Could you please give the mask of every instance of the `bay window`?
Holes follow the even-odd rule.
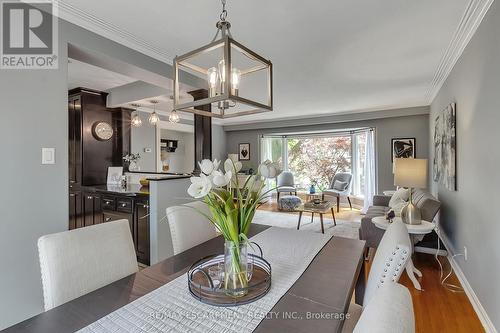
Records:
[[[260,142],[261,161],[268,160],[278,163],[283,170],[290,171],[294,174],[296,186],[305,190],[313,183],[319,191],[328,188],[331,180],[337,172],[348,172],[353,174],[352,195],[362,198],[365,193],[366,139],[370,129],[357,130],[327,133],[296,134],[278,135],[262,135]]]

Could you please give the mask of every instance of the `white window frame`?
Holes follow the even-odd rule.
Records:
[[[306,137],[323,136],[327,135],[331,137],[342,136],[350,136],[351,140],[350,154],[351,164],[351,171],[353,175],[353,184],[351,192],[352,197],[363,199],[364,195],[360,194],[360,184],[358,175],[358,150],[355,148],[358,143],[358,133],[364,130],[368,130],[367,128],[355,131],[349,130],[335,132],[315,133],[307,133],[278,135],[274,134],[264,134],[259,136],[259,147],[261,153],[262,150],[262,140],[266,138],[281,138],[282,142],[282,150],[281,152],[284,171],[289,171],[288,162],[288,139],[296,137]],[[263,155],[260,153],[260,162],[263,163]],[[374,156],[375,160],[376,156]]]

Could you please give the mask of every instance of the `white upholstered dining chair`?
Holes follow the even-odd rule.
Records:
[[[138,271],[138,267],[134,245],[131,234],[128,220],[118,220],[78,229],[43,236],[38,239],[38,247],[44,298],[44,306],[46,311],[111,283]]]
[[[409,235],[405,224],[401,221],[394,221],[387,229],[382,238],[373,260],[367,280],[363,302],[363,307],[353,303],[350,304],[348,312],[351,314],[351,319],[346,320],[344,324],[343,332],[352,332],[354,325],[364,309],[371,301],[378,289],[388,284],[393,284],[397,283],[406,266],[411,258],[411,245]]]
[[[415,323],[413,307],[411,296],[409,290],[405,287],[397,283],[390,283],[376,290],[369,304],[364,308],[362,313],[353,330],[354,333],[385,333],[389,332],[408,333],[415,333]]]
[[[202,215],[200,212],[209,215],[211,214],[206,204],[200,201],[195,201],[184,205],[168,207],[166,211],[168,221],[173,245],[174,255],[182,252],[188,249],[218,236],[215,228],[208,218]]]

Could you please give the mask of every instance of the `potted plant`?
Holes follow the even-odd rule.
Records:
[[[224,171],[219,170],[220,161],[203,160],[199,163],[201,171],[200,177],[191,177],[191,184],[188,190],[188,194],[197,199],[202,199],[207,205],[211,214],[207,215],[200,212],[208,218],[225,239],[224,254],[224,288],[228,294],[234,297],[242,297],[248,292],[244,289],[248,286],[247,271],[247,258],[248,234],[253,217],[259,205],[273,189],[264,190],[263,178],[275,178],[280,172],[277,165],[267,160],[259,166],[257,174],[250,175],[243,185],[239,183],[237,174],[242,168],[241,162],[234,162],[228,158],[224,163]]]
[[[128,170],[131,171],[139,171],[140,169],[137,163],[141,157],[139,153],[131,153],[133,154],[128,154],[123,157],[123,160],[128,163]]]

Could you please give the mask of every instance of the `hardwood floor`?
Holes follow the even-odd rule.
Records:
[[[420,253],[416,253],[413,258],[415,266],[423,273],[423,277],[419,278],[423,291],[416,290],[405,272],[399,282],[404,285],[409,289],[412,296],[414,308],[416,325],[416,332],[422,333],[443,332],[463,333],[478,332],[484,332],[482,325],[465,293],[455,293],[448,290],[439,283],[440,273],[438,264],[433,255]],[[341,208],[340,213],[336,213],[337,219],[350,220],[360,220],[359,211],[355,210],[351,211],[347,208]],[[279,211],[275,202],[269,202],[258,208],[269,211]],[[445,274],[449,273],[450,265],[446,258],[440,257],[441,262],[444,267]],[[454,272],[447,281],[456,285],[460,284]],[[370,253],[370,259],[366,263],[365,273],[368,274],[371,261],[373,257],[374,253]]]

